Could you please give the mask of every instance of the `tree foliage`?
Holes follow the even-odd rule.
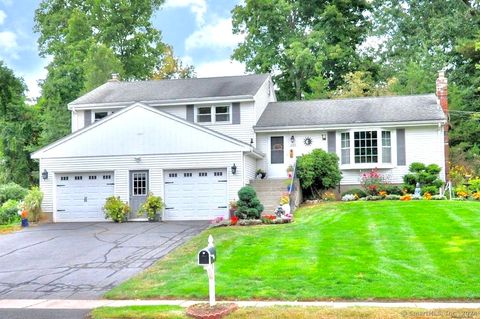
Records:
[[[301,186],[307,196],[311,195],[318,196],[322,191],[336,187],[339,183],[342,177],[339,167],[339,159],[337,155],[333,153],[329,153],[321,149],[315,149],[310,153],[299,157],[297,161],[297,176],[299,177]]]
[[[52,60],[47,68],[48,72],[47,78],[42,84],[42,95],[39,104],[42,109],[42,146],[67,134],[70,129],[70,115],[65,105],[84,93],[102,84],[114,73],[119,73],[124,80],[142,80],[151,78],[156,71],[160,70],[165,62],[165,52],[172,55],[161,39],[161,32],[154,28],[151,21],[153,13],[158,10],[164,1],[160,0],[42,0],[35,14],[35,30],[39,35],[38,43],[41,56],[51,56]],[[178,68],[180,76],[191,76],[191,67]],[[177,70],[170,70],[169,77],[174,77]]]
[[[23,186],[27,186],[36,181],[36,174],[34,173],[37,169],[36,163],[30,159],[30,152],[38,140],[39,128],[37,124],[36,110],[32,107],[25,104],[25,99],[24,92],[26,88],[23,79],[16,77],[12,70],[8,68],[0,61],[0,98],[0,184],[10,182],[14,182]]]
[[[326,87],[330,90],[337,88],[343,82],[342,78],[346,73],[357,70],[360,66],[361,59],[355,47],[364,41],[369,26],[369,22],[365,14],[369,8],[369,2],[365,0],[338,0],[322,1],[276,0],[262,1],[248,0],[243,4],[238,5],[232,10],[233,20],[233,32],[237,34],[245,34],[245,40],[236,49],[233,54],[234,59],[245,62],[248,70],[262,73],[271,72],[275,74],[274,80],[279,89],[279,99],[300,99],[318,89],[322,92]]]

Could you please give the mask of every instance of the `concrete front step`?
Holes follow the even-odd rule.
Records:
[[[275,210],[279,205],[280,199],[283,194],[287,193],[287,188],[286,179],[264,179],[262,180],[251,180],[250,185],[257,191],[257,196],[262,204],[264,205],[264,210],[263,214],[273,214]]]

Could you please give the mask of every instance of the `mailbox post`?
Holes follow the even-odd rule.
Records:
[[[207,272],[209,280],[209,300],[210,306],[215,306],[215,272],[214,265],[216,258],[216,250],[213,243],[213,237],[209,234],[208,242],[208,246],[200,251],[198,254],[198,265],[203,266]]]

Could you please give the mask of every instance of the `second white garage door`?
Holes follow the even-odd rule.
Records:
[[[169,220],[210,220],[220,216],[228,217],[227,190],[227,173],[226,169],[201,169],[199,170],[175,170],[165,171],[165,210],[164,219]]]
[[[78,173],[56,174],[56,208],[55,221],[100,221],[105,220],[102,208],[105,203],[106,198],[114,194],[114,187],[113,172],[93,172],[89,173]]]

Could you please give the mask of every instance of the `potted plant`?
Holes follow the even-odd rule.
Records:
[[[144,203],[139,209],[138,215],[142,215],[146,213],[148,221],[159,221],[159,215],[157,214],[164,206],[164,204],[162,198],[158,196],[153,196],[155,195],[151,192],[150,191]]]
[[[266,173],[265,171],[261,169],[257,169],[256,172],[257,179],[259,176],[262,180],[263,179],[266,177]]]
[[[121,201],[120,197],[111,196],[106,199],[106,204],[102,207],[105,214],[105,219],[111,218],[115,222],[121,223],[127,220],[127,216],[130,211],[130,208],[128,204]]]

